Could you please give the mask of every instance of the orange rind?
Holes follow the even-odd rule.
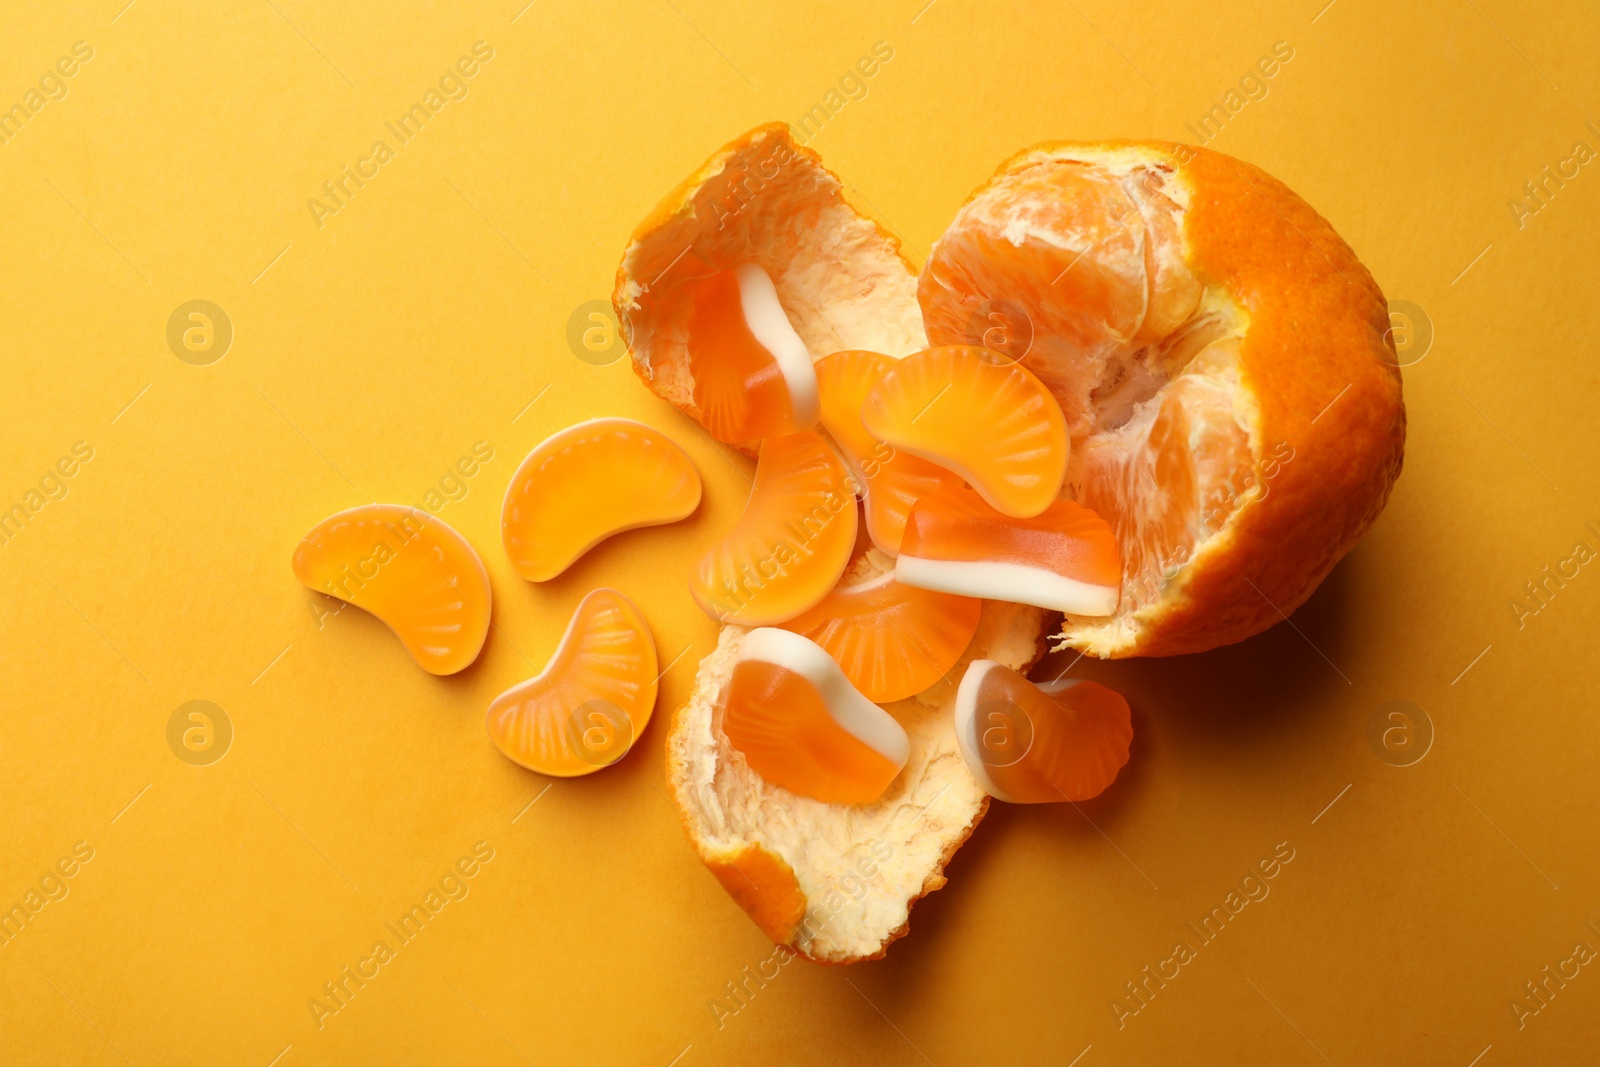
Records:
[[[855,805],[876,801],[904,767],[910,753],[907,733],[894,718],[860,693],[850,682],[830,655],[815,643],[797,633],[777,628],[758,628],[745,633],[729,680],[723,709],[722,728],[732,747],[767,781],[799,795],[828,803]]]
[[[780,624],[812,607],[829,593],[848,564],[857,536],[857,510],[848,472],[829,444],[812,430],[764,441],[747,505],[733,528],[701,556],[690,572],[690,593],[703,610],[717,621],[753,626]]]
[[[503,543],[514,568],[526,580],[540,582],[556,577],[599,542],[624,531],[679,521],[696,511],[701,498],[701,477],[687,453],[663,433],[629,418],[599,418],[576,424],[556,433],[531,450],[513,476],[505,494],[501,522]]]
[[[957,692],[954,729],[968,768],[990,796],[1011,803],[1079,802],[1103,793],[1127,762],[1133,732],[1129,705],[1119,694],[1094,682],[1064,678],[1039,686],[1013,670],[987,659],[970,663]]]
[[[891,571],[859,580],[842,582],[821,603],[782,626],[813,641],[831,656],[851,683],[870,701],[880,704],[913,697],[934,685],[951,670],[976,633],[981,612],[981,600],[918,588],[898,582]]]
[[[818,419],[818,391],[811,355],[789,321],[770,277],[758,263],[745,263],[691,283],[691,307],[686,342],[689,369],[693,377],[693,399],[708,432],[717,440],[733,443],[787,435],[810,429]]]
[[[480,557],[463,536],[441,520],[413,507],[374,503],[336,513],[316,525],[297,546],[292,559],[293,573],[304,586],[346,601],[375,615],[393,631],[420,667],[435,675],[453,675],[475,661],[485,642],[490,627],[491,595],[488,575]]]
[[[506,690],[493,700],[487,712],[487,730],[492,741],[510,760],[538,773],[560,777],[587,775],[623,759],[650,720],[657,696],[658,670],[654,642],[646,620],[630,600],[615,589],[601,588],[589,593],[577,607],[554,654],[540,674]]]
[[[996,511],[1022,519],[1038,515],[1059,497],[1069,460],[1069,439],[1060,406],[1040,380],[1009,357],[978,346],[958,345],[932,348],[897,361],[870,390],[860,411],[865,430],[874,438],[954,472],[972,486]]]
[[[1108,524],[1093,512],[1069,500],[1058,500],[1035,518],[1017,519],[997,513],[969,491],[964,496],[919,502],[912,510],[895,568],[896,579],[904,584],[941,592],[1027,604],[1084,617],[1107,616],[1115,612],[1120,595],[1121,570],[1116,541]]]

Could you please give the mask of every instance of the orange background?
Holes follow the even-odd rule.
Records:
[[[831,3],[760,12],[735,2],[329,5],[293,0],[12,5],[0,71],[0,105],[23,103],[29,117],[0,147],[5,226],[0,506],[41,504],[0,549],[0,691],[5,692],[0,907],[52,895],[0,952],[0,1062],[61,1064],[936,1063],[1577,1063],[1592,1059],[1600,1031],[1600,967],[1583,966],[1520,1026],[1511,1001],[1583,943],[1600,950],[1594,642],[1600,571],[1585,562],[1519,618],[1510,602],[1583,543],[1600,550],[1600,470],[1594,460],[1600,171],[1589,161],[1520,218],[1507,201],[1595,135],[1600,27],[1593,4],[1494,0],[1231,2],[1207,5]],[[1133,762],[1109,794],[1083,807],[995,808],[885,960],[842,970],[791,962],[732,1015],[708,1005],[772,949],[695,859],[661,790],[663,724],[714,634],[684,591],[684,563],[739,512],[747,463],[714,448],[634,382],[626,362],[586,363],[566,339],[569,318],[608,293],[627,234],[662,194],[733,134],[772,118],[796,121],[881,40],[894,51],[812,141],[861,207],[900,233],[919,262],[961,201],[1008,154],[1047,137],[1181,138],[1281,40],[1294,53],[1211,141],[1281,177],[1334,222],[1419,332],[1405,374],[1411,433],[1405,471],[1380,523],[1288,625],[1207,656],[1074,667],[1127,693],[1137,717]],[[481,440],[494,454],[439,513],[480,547],[494,581],[496,630],[478,664],[454,679],[427,677],[376,619],[328,609],[289,574],[292,546],[318,518],[361,501],[419,502]],[[526,450],[561,425],[609,413],[643,419],[680,439],[706,476],[707,502],[690,522],[616,538],[543,587],[515,578],[497,541],[500,494]],[[659,713],[632,759],[590,779],[548,783],[499,756],[482,728],[487,701],[543,664],[580,596],[597,583],[624,589],[651,619],[665,673]],[[306,1005],[475,848],[491,855],[425,929],[321,1027]],[[1124,984],[1154,966],[1281,841],[1294,859],[1135,1015]],[[414,137],[376,165],[370,146],[481,40],[494,51]],[[234,334],[222,359],[195,366],[168,349],[168,317],[196,298],[223,308]],[[221,761],[191,766],[168,747],[168,719],[191,699],[219,706],[234,734]],[[1368,721],[1397,699],[1425,709],[1434,737],[1420,762],[1395,767],[1378,756],[1421,744],[1421,716],[1372,742]],[[306,206],[348,163],[371,176],[331,215]],[[93,55],[34,99],[26,95],[81,40]],[[94,453],[68,477],[46,475],[79,441]]]

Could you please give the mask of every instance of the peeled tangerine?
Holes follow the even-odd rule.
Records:
[[[919,503],[912,510],[894,573],[899,582],[927,589],[1036,606],[1079,616],[1105,616],[1115,612],[1120,596],[1121,568],[1118,545],[1110,526],[1094,512],[1069,500],[1057,500],[1036,518],[1018,519],[998,514],[970,492],[958,498]]]
[[[847,470],[829,445],[813,431],[765,440],[761,448],[751,494],[743,514],[730,532],[700,558],[690,574],[690,593],[706,613],[720,622],[759,627],[786,621],[814,606],[830,592],[849,562],[857,535],[857,512]]]
[[[958,691],[955,709],[956,738],[969,768],[988,794],[1009,803],[1042,803],[1087,800],[1107,788],[1127,761],[1132,734],[1130,711],[1126,700],[1110,689],[1089,681],[1061,680],[1038,686],[1015,671],[989,659],[971,662]]]
[[[876,705],[909,698],[928,689],[954,667],[977,631],[982,606],[980,600],[922,589],[899,583],[890,571],[868,580],[841,584],[814,608],[784,624],[783,628],[806,636],[830,655],[854,687]]]
[[[502,513],[502,536],[508,556],[519,575],[533,582],[555,577],[602,540],[626,530],[678,521],[693,513],[702,498],[701,477],[687,454],[667,436],[637,421],[623,418],[599,418],[576,424],[554,434],[532,450],[515,473],[506,492]]]
[[[808,349],[791,325],[769,275],[758,264],[748,263],[693,282],[687,339],[688,364],[694,381],[692,396],[706,430],[721,442],[739,443],[795,433],[813,427],[818,417],[817,383]]]
[[[1058,498],[1067,470],[1070,443],[1060,405],[1040,380],[1004,355],[976,346],[956,345],[929,349],[902,359],[870,389],[862,409],[862,421],[870,436],[960,474],[997,511],[1020,519],[1039,515]]]
[[[650,719],[657,695],[658,673],[656,652],[648,624],[633,603],[617,590],[602,588],[589,593],[578,606],[554,655],[540,674],[501,693],[490,705],[486,719],[489,736],[504,754],[518,764],[542,774],[565,777],[590,774],[622,759]]]
[[[854,469],[864,498],[866,529],[875,546],[891,554],[899,552],[909,510],[918,500],[964,489],[962,479],[954,472],[911,453],[898,450],[869,434],[862,420],[862,409],[874,385],[900,361],[881,353],[857,350],[832,353],[815,363],[820,399],[822,424]]]
[[[877,799],[897,776],[909,758],[909,738],[903,726],[854,688],[828,653],[807,638],[783,629],[757,628],[743,635],[727,690],[721,726],[731,746],[742,753],[751,768],[770,783],[822,802],[865,805]]]
[[[336,513],[315,526],[295,549],[291,567],[300,582],[310,588],[340,598],[375,615],[393,630],[419,665],[435,675],[455,674],[474,662],[484,644],[490,624],[491,594],[487,572],[478,554],[462,535],[439,519],[409,506],[373,503]]]

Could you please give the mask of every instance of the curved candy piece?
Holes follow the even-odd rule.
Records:
[[[758,626],[785,622],[820,602],[834,586],[850,560],[857,534],[857,509],[847,470],[832,448],[814,431],[766,440],[762,446],[750,497],[735,527],[699,559],[690,576],[690,593],[706,613],[719,622]]]
[[[1061,680],[1041,686],[990,659],[971,662],[958,690],[955,709],[956,738],[969,769],[988,794],[1010,803],[1040,803],[1087,800],[1107,788],[1127,761],[1132,736],[1131,715],[1126,700],[1108,688],[1089,681]]]
[[[765,780],[798,794],[829,803],[862,804],[876,800],[897,776],[909,758],[909,738],[900,723],[857,691],[826,652],[806,638],[782,629],[757,628],[742,637],[728,688],[720,725],[729,742]]]
[[[870,391],[862,410],[862,422],[873,437],[951,470],[970,483],[994,509],[1020,519],[1039,515],[1058,497],[1067,472],[1069,441],[1065,419],[1056,399],[1035,375],[1000,353],[974,346],[957,345],[929,349],[901,359]]]
[[[501,693],[490,705],[487,716],[488,734],[502,753],[520,765],[546,775],[569,777],[591,774],[625,757],[651,717],[657,694],[658,674],[656,651],[648,624],[633,603],[614,588],[595,589],[579,604],[554,655],[541,673]]]
[[[1034,519],[1014,519],[996,513],[971,492],[917,503],[911,513],[894,573],[900,582],[928,589],[1036,606],[1075,615],[1102,616],[1114,613],[1120,597],[1121,566],[1117,542],[1108,524],[1093,512],[1071,501],[1058,500]]]
[[[547,438],[529,453],[510,480],[502,510],[502,538],[514,568],[528,581],[545,581],[558,575],[600,541],[626,530],[678,521],[693,513],[701,500],[701,479],[690,457],[664,433],[627,418],[600,418],[578,423]]]
[[[814,641],[837,662],[847,678],[868,699],[879,705],[910,697],[927,690],[955,666],[977,630],[982,608],[981,600],[916,588],[896,581],[891,571],[867,581],[840,585],[816,606],[782,626]]]
[[[811,428],[818,419],[817,384],[810,353],[789,322],[770,276],[754,262],[693,282],[687,340],[688,363],[693,380],[692,396],[706,430],[719,441],[738,443],[796,433]]]
[[[338,512],[315,526],[296,547],[291,566],[298,580],[307,587],[340,598],[373,614],[390,627],[419,665],[435,675],[451,675],[473,663],[483,646],[490,626],[491,594],[487,572],[478,554],[462,535],[441,520],[413,507],[373,503]]]

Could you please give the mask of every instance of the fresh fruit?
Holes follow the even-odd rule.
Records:
[[[739,520],[729,532],[701,556],[691,572],[690,593],[705,612],[717,621],[753,626],[781,623],[811,608],[828,594],[848,564],[857,535],[857,509],[847,470],[832,448],[814,431],[765,440],[762,447],[749,500]]]
[[[877,799],[900,772],[910,755],[907,733],[893,717],[860,694],[825,650],[801,635],[776,628],[756,628],[743,636],[727,688],[721,727],[729,742],[765,780],[802,796],[837,804],[867,804]]]
[[[1035,518],[1018,519],[998,514],[970,491],[963,495],[919,502],[912,510],[894,572],[899,582],[925,589],[1033,605],[1074,615],[1105,616],[1117,610],[1121,573],[1116,541],[1108,524],[1093,512],[1069,500],[1058,500]]]
[[[977,631],[981,610],[981,600],[931,591],[901,584],[890,571],[863,580],[841,582],[825,599],[805,613],[783,624],[783,628],[810,638],[833,658],[851,684],[873,703],[882,704],[908,698],[926,690],[950,671]]]
[[[864,515],[869,537],[882,551],[898,553],[911,506],[919,499],[963,489],[961,476],[911,453],[898,450],[870,436],[860,417],[868,392],[898,361],[880,353],[864,351],[842,351],[828,355],[815,364],[819,387],[822,425],[849,461],[864,497]]]
[[[338,512],[317,524],[298,545],[292,557],[292,571],[304,586],[340,598],[371,613],[388,625],[419,665],[435,675],[452,675],[473,663],[483,646],[490,626],[491,594],[487,571],[472,545],[449,525],[421,510],[407,506],[375,503]]]
[[[810,353],[787,319],[771,278],[759,264],[745,263],[690,283],[687,337],[688,366],[693,377],[693,399],[707,431],[723,442],[742,442],[792,434],[812,428],[818,417],[817,385]]]
[[[1042,803],[1089,800],[1107,788],[1128,760],[1132,729],[1129,705],[1118,693],[1092,682],[1065,678],[1038,686],[1016,671],[988,659],[970,662],[958,691],[955,706],[955,732],[968,768],[990,796],[1012,803]]]
[[[586,775],[613,764],[626,755],[650,719],[657,696],[658,672],[656,652],[649,625],[632,602],[615,589],[597,588],[579,603],[554,654],[541,673],[501,693],[490,705],[487,716],[488,734],[500,751],[516,763],[542,774],[563,777]]]
[[[641,423],[626,418],[601,418],[582,422],[557,432],[533,449],[513,475],[502,508],[502,536],[508,556],[519,575],[533,582],[554,578],[602,540],[626,530],[678,521],[693,513],[701,498],[701,477],[687,454],[667,436]]]
[[[942,466],[964,478],[995,510],[1021,519],[1038,515],[1059,497],[1069,460],[1069,440],[1060,406],[1038,378],[1006,356],[977,346],[958,345],[929,349],[896,362],[868,392],[860,417],[869,435],[894,447]]]
[[[1305,201],[1258,168],[1205,149],[1155,141],[1044,144],[1014,156],[967,201],[936,245],[920,281],[919,297],[932,345],[987,343],[984,334],[1028,337],[1021,362],[1049,386],[1067,416],[1074,456],[1068,494],[1110,521],[1122,551],[1123,593],[1115,613],[1100,620],[1070,615],[1062,625],[1064,643],[1101,657],[1192,653],[1241,640],[1275,623],[1299,606],[1377,517],[1400,470],[1405,431],[1401,385],[1383,294],[1349,247]]]

